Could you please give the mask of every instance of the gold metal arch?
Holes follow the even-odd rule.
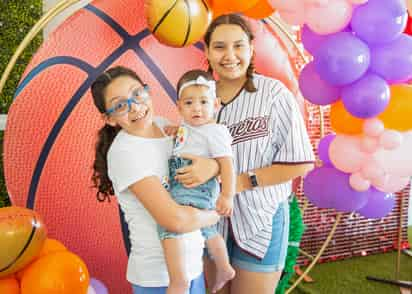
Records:
[[[60,13],[62,12],[67,8],[76,3],[80,2],[80,0],[63,0],[59,2],[42,16],[40,19],[32,28],[19,45],[10,60],[6,67],[5,71],[4,71],[0,80],[0,93],[1,93],[10,74],[16,63],[18,59],[25,49],[31,42],[40,31],[53,19]]]
[[[0,93],[1,93],[10,74],[21,54],[39,32],[52,20],[59,14],[69,7],[81,1],[82,0],[62,0],[43,15],[40,19],[32,28],[19,45],[7,65],[5,70],[2,75],[0,81]],[[338,213],[334,224],[327,238],[317,254],[309,265],[302,274],[286,292],[286,294],[289,294],[302,280],[316,264],[331,240],[341,219],[342,213]],[[281,22],[274,17],[268,17],[268,24],[279,29],[293,45],[302,59],[307,63],[308,61],[297,43]],[[324,134],[324,120],[322,108],[319,105],[320,115],[320,128],[321,138]],[[305,199],[303,210],[303,212],[307,205],[307,199]]]

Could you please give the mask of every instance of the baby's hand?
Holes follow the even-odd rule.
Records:
[[[225,216],[227,217],[232,215],[233,209],[233,196],[227,197],[229,196],[224,196],[221,194],[220,194],[218,200],[217,198],[216,206],[216,210],[221,216]]]
[[[166,133],[166,135],[175,137],[177,133],[179,128],[178,126],[174,126],[170,125],[171,126],[166,126],[163,128],[165,133]]]

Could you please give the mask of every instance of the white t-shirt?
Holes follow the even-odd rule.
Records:
[[[145,287],[155,287],[168,286],[169,280],[162,247],[158,237],[157,225],[154,219],[128,187],[138,181],[150,176],[158,176],[161,180],[168,176],[168,161],[172,151],[173,141],[171,137],[155,138],[145,138],[131,135],[121,130],[115,138],[108,152],[108,175],[112,182],[119,203],[129,227],[131,247],[127,270],[127,280],[134,284]],[[202,273],[202,257],[204,241],[199,230],[182,236],[185,243],[185,261],[189,279],[195,279]],[[168,122],[164,119],[155,117],[154,122],[162,129]]]
[[[209,158],[228,157],[232,157],[232,146],[231,148],[232,138],[226,126],[221,124],[211,123],[199,126],[191,126],[186,123],[182,123],[178,131],[175,142],[173,153],[178,156],[185,153]]]

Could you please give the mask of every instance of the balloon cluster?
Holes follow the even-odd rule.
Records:
[[[0,254],[0,293],[17,294],[38,294],[51,293],[70,294],[74,293],[85,294],[108,294],[107,288],[98,280],[89,277],[88,269],[82,259],[67,249],[60,241],[46,237],[46,230],[41,217],[32,210],[20,207],[5,207],[0,209],[0,247],[2,254]],[[15,252],[21,252],[16,258]],[[32,236],[28,239],[28,232]]]
[[[312,103],[318,105],[331,105],[331,127],[337,134],[331,134],[321,139],[318,148],[319,157],[323,162],[323,166],[314,170],[306,177],[304,185],[305,193],[314,204],[323,208],[333,208],[346,212],[357,211],[365,217],[376,218],[382,217],[391,211],[395,200],[391,194],[406,186],[412,173],[412,112],[412,87],[406,83],[412,79],[412,37],[404,33],[408,18],[407,10],[404,0],[371,0],[367,1],[319,0],[305,0],[307,4],[327,12],[324,16],[318,15],[318,27],[306,11],[304,21],[305,25],[302,30],[302,42],[306,50],[313,55],[313,61],[307,64],[302,71],[299,78],[299,86],[304,97]],[[332,13],[332,9],[338,6],[350,8],[341,9],[339,13]],[[333,23],[329,23],[328,14]]]

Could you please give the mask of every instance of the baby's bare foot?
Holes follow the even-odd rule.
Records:
[[[229,265],[229,266],[223,269],[217,269],[216,277],[216,281],[214,286],[212,290],[212,293],[216,293],[218,291],[222,288],[223,288],[225,284],[229,281],[234,278],[235,274],[235,270]]]

